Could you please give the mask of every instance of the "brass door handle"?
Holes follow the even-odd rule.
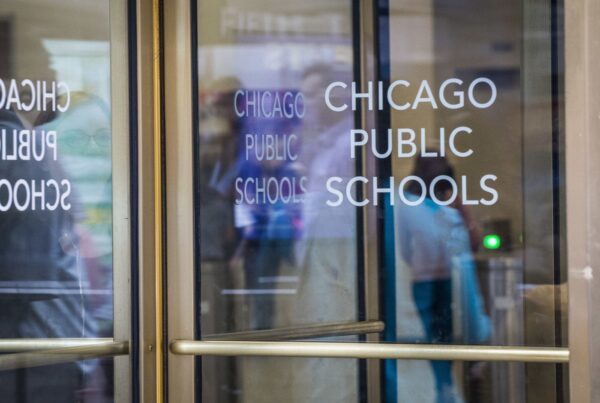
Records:
[[[201,336],[203,341],[264,341],[287,340],[297,340],[341,336],[357,335],[383,332],[385,328],[384,322],[380,321],[362,321],[360,322],[341,322],[298,326],[261,330],[214,334]]]
[[[73,347],[95,345],[101,345],[110,344],[114,342],[113,338],[28,338],[26,339],[0,339],[0,353],[15,353],[54,349],[59,349],[69,347]]]
[[[175,340],[170,345],[170,351],[177,355],[245,356],[313,357],[334,358],[375,359],[437,360],[476,361],[540,362],[545,363],[569,363],[569,350],[565,348],[460,345],[356,343],[292,342],[225,341],[209,341]]]
[[[114,341],[111,339],[39,339],[10,340],[12,344],[8,347],[14,352],[16,348],[30,350],[30,351],[12,354],[0,355],[0,371],[46,365],[51,365],[88,359],[124,355],[129,353],[129,341]],[[7,340],[3,340],[5,347],[8,345]],[[35,340],[39,345],[32,346]],[[3,351],[8,351],[7,347]]]

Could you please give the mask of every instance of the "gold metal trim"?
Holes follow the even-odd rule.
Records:
[[[600,79],[597,73],[600,55],[597,39],[600,35],[600,26],[597,22],[600,17],[600,4],[597,0],[565,1],[565,38],[564,43],[566,136],[565,134],[566,208],[567,222],[566,229],[568,281],[568,337],[573,359],[568,372],[570,402],[589,403],[600,401],[600,385],[596,375],[600,357],[598,317],[596,312],[599,295],[597,284],[600,272],[597,263],[600,257],[600,250],[597,245],[597,229],[600,223],[600,213],[597,207],[600,197],[597,175],[600,166],[598,133],[600,129],[600,96],[597,89],[600,84]]]
[[[385,329],[385,324],[381,321],[364,321],[362,322],[343,322],[324,324],[291,327],[262,330],[215,334],[207,335],[202,337],[202,341],[242,341],[261,340],[265,341],[284,340],[298,340],[325,337],[380,333]]]
[[[362,208],[363,215],[362,219],[363,229],[362,233],[363,267],[364,314],[366,320],[375,320],[381,318],[380,309],[380,294],[379,290],[381,259],[379,248],[383,240],[378,231],[378,209],[366,206]],[[367,92],[368,81],[377,82],[377,76],[375,59],[377,43],[375,39],[375,15],[378,5],[377,0],[361,0],[357,5],[358,19],[358,26],[354,26],[351,30],[359,30],[359,54],[361,88],[361,92]],[[365,364],[366,370],[366,393],[368,402],[377,402],[382,401],[381,390],[381,363],[376,360],[367,360]],[[377,114],[368,111],[366,99],[363,99],[361,106],[360,127],[368,131],[377,127]],[[374,158],[363,149],[362,160],[362,175],[368,176],[378,176]],[[366,342],[375,343],[380,341],[380,335],[376,333],[366,335]],[[368,194],[372,187],[363,183],[363,194]]]
[[[7,370],[57,364],[82,360],[86,359],[125,355],[129,354],[129,342],[125,341],[121,342],[115,342],[111,341],[106,343],[97,343],[86,345],[81,345],[62,348],[49,349],[45,349],[33,352],[27,352],[0,356],[0,371]],[[47,339],[41,341],[46,343]],[[80,344],[84,340],[79,340]]]
[[[500,361],[554,363],[569,363],[569,349],[563,348],[489,346],[457,345],[392,344],[300,342],[268,342],[246,341],[205,341],[175,340],[170,345],[170,350],[173,354],[182,355],[252,356],[307,357],[369,359],[441,360],[466,361]]]
[[[166,258],[165,263],[169,269],[165,283],[165,307],[177,314],[166,315],[167,334],[174,334],[183,339],[194,339],[194,269],[194,217],[193,148],[193,114],[192,95],[199,90],[192,85],[192,21],[196,16],[191,16],[190,0],[171,0],[164,3],[163,14],[163,76],[164,80],[163,95],[164,138],[165,178],[165,202],[168,208],[165,212],[164,228],[169,247],[165,250]],[[165,374],[167,394],[166,399],[170,402],[196,402],[201,396],[195,397],[195,359],[191,356],[168,356],[168,369]]]
[[[162,174],[162,114],[161,101],[162,97],[161,84],[161,20],[160,16],[161,6],[161,0],[152,0],[152,31],[153,53],[153,115],[154,175],[154,214],[155,272],[155,340],[156,402],[160,403],[164,401],[163,344],[163,336],[164,314],[163,310],[164,290],[164,283],[162,266],[163,262],[163,221],[162,198],[162,185],[163,181]]]
[[[110,345],[114,343],[113,338],[50,338],[38,339],[34,338],[32,339],[0,339],[0,353],[17,353],[29,351],[36,351],[52,349],[57,349],[75,347],[89,346]]]

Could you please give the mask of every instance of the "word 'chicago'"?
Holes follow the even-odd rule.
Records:
[[[305,113],[304,95],[300,92],[286,91],[285,92],[265,90],[236,90],[234,97],[234,109],[237,116],[241,118],[264,118],[273,119],[277,118],[282,119],[303,118]]]
[[[55,111],[66,112],[70,104],[70,93],[67,84],[61,81],[56,82],[54,81],[49,82],[37,80],[25,79],[20,81],[12,79],[5,82],[0,79],[0,109],[8,110],[29,111]],[[58,95],[65,94],[60,101]]]
[[[376,82],[377,92],[373,82],[368,80],[366,92],[360,92],[356,82],[352,82],[350,87],[351,109],[355,111],[361,99],[365,99],[367,103],[367,108],[370,112],[375,109],[383,110],[387,103],[394,110],[402,111],[410,109],[416,109],[422,104],[428,104],[434,109],[438,109],[440,104],[445,108],[454,110],[464,108],[467,102],[478,109],[486,109],[493,105],[497,96],[497,88],[491,79],[481,77],[474,80],[467,86],[460,78],[449,78],[444,80],[436,91],[432,91],[431,86],[427,80],[422,80],[414,97],[407,97],[405,93],[412,84],[405,80],[394,80],[385,90],[383,81]],[[336,80],[328,85],[324,93],[326,106],[334,112],[342,112],[348,108],[348,103],[339,100],[348,96],[340,96],[338,88],[347,95],[348,84]],[[475,95],[476,90],[482,90],[487,89],[489,93],[484,99],[477,99]]]

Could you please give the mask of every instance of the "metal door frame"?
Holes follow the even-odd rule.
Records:
[[[166,258],[168,282],[155,274],[154,290],[166,289],[165,301],[169,311],[166,319],[170,353],[166,358],[166,396],[173,402],[193,402],[195,397],[195,355],[241,355],[280,356],[417,359],[434,360],[438,359],[569,363],[569,378],[571,401],[590,402],[600,395],[600,380],[593,385],[590,374],[597,366],[598,351],[593,345],[594,337],[599,331],[593,319],[592,302],[600,298],[600,292],[594,292],[593,279],[597,275],[593,262],[600,257],[600,248],[593,243],[594,228],[600,228],[600,212],[594,209],[600,202],[600,189],[594,178],[594,172],[600,172],[600,142],[594,137],[600,130],[600,97],[595,89],[600,83],[592,68],[600,64],[600,27],[594,23],[600,16],[600,4],[594,0],[565,0],[566,67],[566,158],[567,226],[569,309],[569,348],[547,348],[492,346],[473,346],[337,343],[257,342],[239,340],[219,341],[197,341],[194,329],[194,232],[193,155],[190,150],[195,112],[191,101],[197,94],[192,72],[196,55],[193,29],[196,10],[190,4],[190,0],[170,0],[162,10],[164,29],[164,106],[166,141],[165,163],[166,236],[168,243]],[[361,2],[361,40],[367,42],[373,37],[371,2]],[[367,315],[367,320],[377,320],[377,309]],[[152,378],[144,378],[143,383],[155,382]],[[156,271],[165,269],[156,263]],[[377,392],[368,392],[371,397],[377,396]],[[162,316],[156,315],[156,321],[162,320]],[[155,401],[163,401],[157,395]],[[147,150],[148,155],[157,155]]]

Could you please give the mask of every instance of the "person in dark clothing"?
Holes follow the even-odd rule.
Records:
[[[80,234],[77,229],[79,206],[70,188],[65,186],[63,181],[69,180],[58,159],[46,148],[43,159],[23,158],[0,159],[0,245],[0,338],[21,339],[50,338],[74,338],[97,337],[97,323],[91,315],[85,289],[90,288],[85,260],[82,255]],[[85,387],[87,375],[95,371],[98,362],[88,361],[7,371],[0,370],[0,394],[2,400],[28,403],[47,402],[50,395],[54,403],[73,402]],[[26,131],[38,141],[30,141],[37,155],[42,155],[44,127],[27,130],[13,111],[1,110],[0,115],[0,142],[8,151],[17,148],[21,143],[20,131]],[[60,186],[47,185],[55,180]]]

